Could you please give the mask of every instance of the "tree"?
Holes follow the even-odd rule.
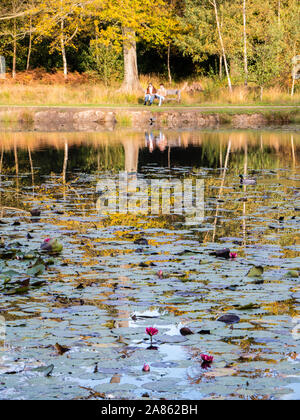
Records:
[[[67,79],[68,71],[66,48],[69,47],[77,48],[73,41],[75,37],[84,27],[84,2],[80,2],[75,0],[41,0],[39,17],[36,26],[36,32],[41,37],[46,37],[50,39],[50,52],[58,51],[61,53],[63,64],[64,77]]]
[[[103,28],[99,34],[105,39],[109,39],[118,47],[121,43],[123,47],[124,67],[124,78],[122,90],[130,92],[141,89],[138,73],[136,46],[137,41],[142,39],[156,46],[168,43],[165,31],[172,21],[172,16],[168,8],[165,0],[98,0],[94,0],[90,6],[90,11],[100,21],[104,22]]]
[[[30,61],[32,50],[33,34],[35,30],[34,25],[35,27],[35,13],[30,13],[29,16],[25,16],[26,21],[25,28],[26,26],[26,31],[29,37],[28,50],[27,55],[26,66],[26,70],[29,70],[30,66]],[[37,11],[38,9],[37,8],[39,0],[28,0],[28,7],[33,10]]]
[[[95,30],[95,39],[91,39],[89,52],[92,60],[91,67],[97,71],[102,77],[106,86],[108,86],[109,82],[120,77],[123,72],[123,62],[121,59],[121,48],[115,48],[110,39],[103,39],[99,34],[99,23],[97,20],[94,22]]]
[[[211,0],[210,2],[214,8],[217,26],[220,44],[222,52],[226,74],[228,82],[229,91],[232,92],[232,86],[230,77],[229,72],[226,55],[221,28],[218,13],[217,5],[216,0]]]
[[[182,5],[180,1],[174,0],[169,0],[170,14],[171,12],[172,20],[171,18],[168,26],[167,26],[165,30],[167,49],[167,61],[168,79],[170,84],[172,81],[171,67],[170,65],[171,47],[172,45],[177,38],[181,31],[181,30],[178,19],[177,18],[178,15],[181,11]]]
[[[246,0],[243,0],[243,30],[244,48],[244,69],[245,77],[244,82],[245,86],[247,86],[248,80],[248,64],[247,45],[247,39],[246,20]]]
[[[221,53],[215,28],[215,19],[208,1],[194,0],[185,0],[185,6],[183,16],[179,17],[179,22],[181,29],[181,33],[177,36],[176,44],[181,50],[184,56],[188,55],[192,57],[195,62],[201,62],[207,59],[208,56]]]
[[[35,11],[29,7],[29,2],[26,0],[6,0],[1,6],[1,15],[0,19],[1,25],[1,36],[8,38],[8,43],[12,45],[12,77],[15,78],[16,76],[17,51],[18,41],[26,36],[27,31],[24,25],[24,19],[26,15],[31,15]]]
[[[291,81],[291,72],[292,58],[298,54],[300,49],[300,29],[299,20],[300,8],[300,4],[298,0],[290,0],[284,5],[282,1],[280,12],[280,26],[282,33],[282,49],[281,56],[282,68],[283,77],[285,81]]]
[[[185,55],[191,55],[196,62],[201,62],[211,55],[217,55],[221,57],[220,63],[224,62],[228,85],[230,92],[232,88],[227,57],[234,57],[240,49],[241,42],[236,35],[236,8],[226,1],[222,1],[218,8],[217,0],[186,0],[186,5],[184,15],[180,20],[182,27],[182,35],[179,35],[177,44],[182,50]]]
[[[262,102],[263,96],[263,90],[265,86],[269,86],[280,73],[280,63],[278,59],[278,53],[280,46],[280,35],[277,31],[273,29],[269,29],[268,33],[267,33],[265,42],[258,43],[253,47],[254,51],[253,58],[253,63],[250,68],[250,72],[252,79],[257,83],[260,88],[260,99]]]

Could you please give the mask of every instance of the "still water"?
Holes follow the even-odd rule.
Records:
[[[300,399],[300,393],[300,253],[300,134],[298,130],[250,131],[160,131],[137,132],[117,130],[111,132],[89,133],[46,133],[2,132],[0,139],[0,399],[99,399],[103,398],[146,399]],[[194,186],[188,193],[193,194],[197,180],[204,181],[204,220],[187,223],[185,215],[172,212],[159,214],[124,211],[105,212],[98,204],[110,195],[112,182],[118,182],[120,173],[125,171],[136,180],[191,181]],[[64,248],[60,255],[42,255],[40,247],[46,238],[58,238]],[[232,328],[216,319],[228,312],[241,318]],[[226,259],[211,254],[228,247],[236,256]],[[145,330],[148,326],[158,328],[152,346]],[[256,179],[255,185],[241,185],[239,174]],[[201,354],[213,356],[212,364],[203,365]],[[181,327],[189,328],[194,334],[181,335]],[[150,372],[141,371],[145,363],[150,365]]]

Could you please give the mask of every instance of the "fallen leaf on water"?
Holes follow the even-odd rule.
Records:
[[[118,347],[120,346],[116,343],[92,343],[91,345],[94,347],[103,348]]]
[[[217,368],[213,370],[203,373],[203,376],[210,378],[218,377],[229,376],[233,375],[237,373],[237,370],[232,368]]]
[[[244,353],[240,355],[240,359],[243,360],[259,360],[260,358],[260,354],[258,353]]]
[[[56,343],[55,346],[54,346],[57,351],[59,355],[63,355],[64,353],[69,351],[70,349],[69,347],[63,346],[58,343]]]
[[[97,398],[97,397],[100,398],[105,399],[106,397],[105,393],[103,393],[97,392],[92,389],[87,387],[79,386],[81,388],[86,390],[90,392],[90,395],[88,397],[84,397],[81,399]]]
[[[252,303],[248,303],[250,304],[242,305],[233,305],[235,306],[237,310],[247,310],[256,309],[260,308],[260,305],[258,304]]]
[[[287,355],[291,358],[291,359],[296,360],[298,356],[299,355],[295,352],[292,352]]]
[[[120,375],[115,375],[111,378],[110,382],[111,384],[114,383],[120,383],[121,377]]]

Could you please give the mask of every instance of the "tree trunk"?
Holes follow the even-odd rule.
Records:
[[[32,45],[32,17],[30,17],[30,21],[29,38],[29,45],[28,50],[27,61],[26,70],[28,71],[30,67],[30,61]]]
[[[223,60],[223,57],[221,53],[219,56],[219,78],[222,79],[223,75],[223,71],[222,67],[223,63],[222,64]]]
[[[292,98],[294,94],[295,80],[294,76],[293,75],[292,81],[291,96]]]
[[[168,48],[167,59],[168,75],[169,83],[172,83],[172,79],[170,65],[170,44],[169,42]]]
[[[230,77],[228,67],[225,50],[222,36],[221,32],[220,25],[217,8],[216,0],[212,0],[211,3],[213,5],[215,12],[217,26],[219,38],[220,43],[222,51],[224,63],[226,73],[228,82],[228,87],[231,94],[232,92],[232,86]]]
[[[64,74],[64,78],[67,79],[68,75],[67,65],[67,61],[65,48],[64,33],[64,21],[62,18],[61,23],[61,49],[63,62]]]
[[[297,74],[296,70],[297,60],[294,64],[294,62],[292,62],[295,67],[293,68],[292,77],[292,82],[291,93],[291,97],[293,97],[294,93],[295,84],[296,72]],[[296,54],[296,43],[294,43],[293,48],[293,56],[297,55]]]
[[[4,146],[2,145],[1,151],[0,166],[0,175],[2,172],[3,159],[4,153]]]
[[[16,23],[16,19],[14,19],[13,30],[13,56],[12,73],[12,78],[14,79],[16,76],[16,63],[17,45],[17,32]]]
[[[139,80],[138,76],[137,57],[136,48],[135,31],[126,27],[122,27],[123,39],[123,44],[124,66],[124,80],[121,89],[123,91],[130,92],[140,90],[142,90]]]
[[[280,11],[281,7],[281,0],[278,0],[278,23],[280,26],[281,16],[281,9]]]
[[[246,0],[243,0],[243,23],[244,41],[244,68],[245,78],[244,83],[246,87],[248,83],[248,67],[247,48],[247,43],[246,24]]]
[[[105,85],[107,88],[109,81],[109,74],[107,62],[108,50],[108,46],[105,46],[104,63],[104,79]]]
[[[260,89],[260,101],[264,100],[263,99],[263,86],[261,86]]]

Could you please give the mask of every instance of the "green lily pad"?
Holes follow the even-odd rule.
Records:
[[[264,272],[264,268],[261,266],[255,266],[253,267],[248,271],[247,276],[252,277],[258,277],[262,276]]]
[[[298,278],[299,276],[299,272],[296,270],[291,270],[287,272],[286,277],[293,278]]]

